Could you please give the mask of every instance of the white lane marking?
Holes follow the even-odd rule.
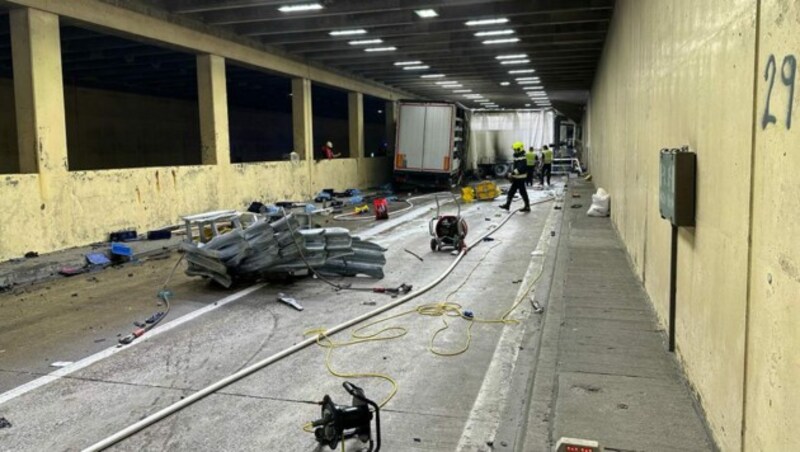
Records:
[[[135,346],[152,338],[193,320],[200,316],[238,300],[266,286],[266,283],[259,283],[230,295],[204,307],[191,312],[154,329],[137,339],[130,345],[121,347],[115,346],[101,351],[41,377],[10,390],[0,395],[0,405],[75,372],[85,368],[115,354]]]
[[[513,317],[520,321],[520,325],[505,325],[482,384],[464,427],[456,451],[482,451],[491,450],[486,445],[488,441],[494,441],[500,422],[500,418],[508,399],[511,379],[518,359],[519,349],[525,330],[524,325],[530,315],[530,308]],[[521,295],[528,285],[530,280],[538,275],[544,265],[545,257],[551,241],[550,232],[555,224],[555,210],[550,209],[533,256],[515,299]],[[536,291],[534,286],[532,293]]]

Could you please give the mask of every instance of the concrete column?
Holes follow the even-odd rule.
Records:
[[[197,55],[197,68],[198,102],[200,112],[200,124],[202,155],[202,165],[230,165],[230,147],[225,59],[215,55]]]
[[[41,173],[43,197],[48,198],[49,175],[54,172],[66,174],[68,166],[64,99],[59,28],[59,19],[57,15],[29,8],[11,9],[10,20],[15,98],[20,170],[24,173]]]
[[[397,103],[393,101],[387,101],[385,105],[386,134],[388,147],[388,153],[391,154],[395,152],[397,109]]]
[[[294,151],[303,159],[313,160],[314,156],[313,147],[313,122],[311,96],[311,81],[303,78],[296,78],[292,80],[292,111],[293,129]]]
[[[355,158],[360,158],[364,157],[364,119],[363,94],[358,92],[350,92],[348,95],[348,108],[350,157]]]

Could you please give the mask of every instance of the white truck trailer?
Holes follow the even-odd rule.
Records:
[[[458,104],[450,102],[400,101],[398,107],[398,111],[394,169],[394,181],[400,185],[439,187],[452,187],[459,184],[464,173],[466,152],[468,148],[469,124],[469,111]]]

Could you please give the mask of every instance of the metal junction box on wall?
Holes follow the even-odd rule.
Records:
[[[696,176],[696,153],[688,151],[688,146],[681,149],[662,149],[660,156],[660,182],[659,203],[661,217],[670,221],[674,226],[685,227],[693,227],[695,223],[695,198]]]

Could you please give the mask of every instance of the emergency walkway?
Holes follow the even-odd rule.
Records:
[[[602,446],[611,451],[712,451],[716,448],[675,357],[667,352],[666,335],[657,322],[650,301],[628,262],[626,251],[609,218],[594,218],[586,216],[594,186],[579,179],[571,181],[571,193],[578,193],[581,198],[565,197],[564,218],[539,354],[530,395],[524,450],[542,450],[545,444],[553,445],[562,437],[580,438],[599,441]],[[570,208],[575,204],[582,204],[581,208]]]

